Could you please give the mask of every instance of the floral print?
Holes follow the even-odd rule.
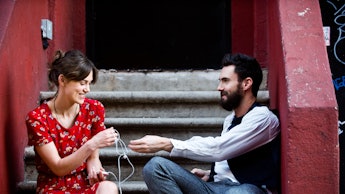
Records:
[[[80,111],[78,114],[72,127],[67,129],[60,125],[57,119],[54,118],[46,101],[29,113],[26,118],[26,123],[28,131],[29,145],[36,146],[41,146],[53,142],[55,145],[61,158],[68,156],[77,150],[97,133],[105,129],[104,121],[105,113],[103,104],[96,100],[86,98],[84,102],[80,107]],[[98,184],[91,186],[87,180],[86,161],[81,164],[78,168],[72,171],[68,175],[61,177],[58,176],[53,173],[36,152],[35,159],[36,168],[38,172],[36,193],[43,193],[65,194],[80,193],[95,193],[98,186]]]

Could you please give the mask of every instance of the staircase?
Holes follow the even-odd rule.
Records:
[[[178,72],[120,72],[109,70],[101,70],[99,74],[99,80],[92,87],[88,97],[96,99],[100,101],[104,104],[106,112],[105,124],[108,127],[112,126],[120,132],[121,138],[127,145],[130,140],[139,138],[147,134],[154,134],[184,140],[196,135],[203,136],[213,136],[218,135],[221,131],[224,117],[230,113],[221,108],[218,104],[220,96],[216,89],[218,82],[219,70],[188,71]],[[128,157],[135,168],[134,174],[125,182],[121,184],[121,189],[124,194],[135,194],[148,193],[147,188],[142,178],[141,172],[144,165],[152,156],[157,155],[170,158],[190,170],[195,167],[204,168],[208,169],[211,164],[180,158],[171,158],[167,152],[160,152],[153,154],[140,154],[129,150]],[[35,169],[34,160],[34,152],[32,147],[25,148],[25,180],[18,185],[18,193],[35,193],[36,181],[37,174]],[[105,169],[112,172],[119,178],[118,159],[118,153],[116,153],[115,146],[106,148],[100,149],[100,158]],[[258,100],[266,105],[269,99],[266,82],[266,70],[264,76],[264,80],[258,95]],[[121,168],[121,180],[123,180],[133,171],[126,159],[120,159]],[[47,98],[55,93],[51,91],[41,92],[40,98]],[[117,183],[116,179],[110,174],[109,179]]]

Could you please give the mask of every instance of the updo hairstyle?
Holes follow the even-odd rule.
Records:
[[[50,66],[48,77],[49,81],[58,87],[58,78],[61,73],[68,81],[80,81],[85,79],[89,75],[92,70],[93,73],[93,79],[91,83],[93,84],[97,81],[98,75],[98,70],[95,66],[92,61],[87,58],[83,53],[78,50],[70,50],[65,53],[58,49],[55,54],[54,58]]]

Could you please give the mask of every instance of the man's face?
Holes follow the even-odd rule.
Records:
[[[238,82],[238,77],[237,75],[234,71],[235,67],[234,65],[230,65],[222,68],[219,79],[218,91],[220,91],[221,98],[220,103],[222,107],[226,110],[231,111],[239,107],[243,97],[243,91],[242,86],[240,82]]]

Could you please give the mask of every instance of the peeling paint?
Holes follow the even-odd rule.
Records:
[[[304,11],[300,12],[298,12],[298,16],[305,16],[306,13],[308,13],[308,11],[312,10],[310,8],[306,8]]]
[[[316,86],[315,91],[320,92],[322,91],[322,88],[318,87],[317,88]]]
[[[304,71],[303,67],[299,67],[293,70],[294,75],[295,74],[303,74],[304,72]]]

